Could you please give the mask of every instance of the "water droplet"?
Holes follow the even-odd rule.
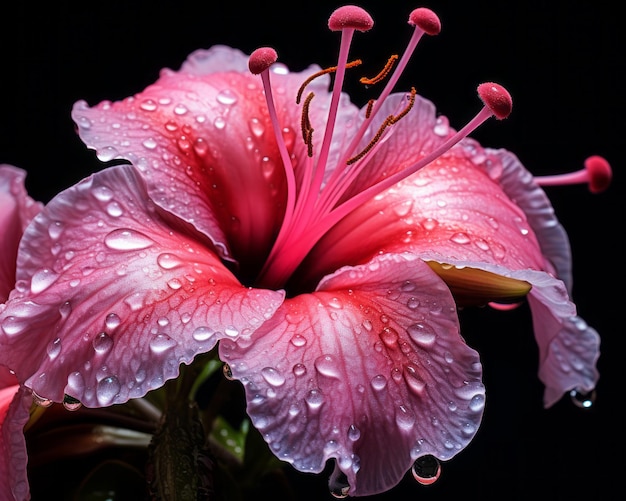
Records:
[[[292,370],[294,374],[295,375],[299,377],[300,377],[306,374],[307,370],[305,365],[301,363],[299,363],[294,365]]]
[[[346,474],[340,471],[333,474],[329,481],[329,487],[330,493],[334,498],[341,499],[347,498],[349,495],[350,486],[347,479]]]
[[[436,119],[435,125],[433,129],[434,134],[443,137],[447,136],[449,132],[449,123],[446,117],[441,116]]]
[[[106,147],[102,148],[97,151],[96,155],[99,160],[103,162],[108,162],[116,158],[119,154],[118,150],[110,145]]]
[[[417,323],[408,327],[407,331],[412,340],[421,346],[428,347],[433,345],[436,339],[436,334],[434,330],[430,325],[422,323]]]
[[[112,338],[105,332],[100,332],[102,333],[97,334],[93,340],[92,345],[97,354],[102,354],[107,353],[113,346],[114,343]]]
[[[73,397],[70,396],[66,394],[64,397],[63,404],[64,408],[69,411],[75,411],[81,408],[82,406],[81,402]]]
[[[320,389],[312,389],[306,394],[305,400],[308,404],[309,408],[313,410],[318,408],[322,405],[324,401],[324,397]]]
[[[76,394],[83,394],[85,386],[83,375],[79,372],[73,372],[69,374],[67,386],[69,390]]]
[[[235,104],[237,101],[237,95],[229,89],[226,89],[221,91],[217,94],[216,99],[219,103],[229,106]]]
[[[396,410],[395,419],[396,417],[396,424],[401,428],[405,430],[410,430],[414,425],[416,421],[416,416],[414,412],[409,408],[404,405],[400,405]]]
[[[261,370],[261,374],[268,383],[273,386],[279,386],[283,385],[286,381],[284,376],[280,372],[274,368],[270,367],[266,367]]]
[[[114,313],[110,313],[106,316],[105,320],[105,324],[106,328],[110,330],[114,330],[116,328],[120,325],[121,321],[120,317],[116,314]]]
[[[192,336],[195,340],[199,342],[203,342],[209,340],[215,333],[215,331],[206,326],[201,326],[196,328],[192,334]]]
[[[115,376],[107,376],[98,382],[96,392],[96,396],[99,404],[105,406],[110,404],[120,392],[121,386],[117,377]]]
[[[587,409],[592,407],[594,403],[596,398],[596,394],[595,390],[588,392],[582,392],[575,389],[570,391],[570,397],[574,405],[581,408]]]
[[[395,346],[397,342],[399,337],[397,331],[390,327],[385,327],[379,335],[384,344],[389,348],[391,348]]]
[[[154,100],[150,99],[144,99],[140,104],[140,108],[145,111],[155,111],[157,108],[157,104]]]
[[[174,113],[179,116],[181,116],[187,113],[188,112],[188,108],[182,104],[179,104],[174,107]]]
[[[233,337],[237,337],[239,334],[239,330],[235,327],[231,325],[230,326],[226,326],[224,329],[224,334],[232,338]]]
[[[124,303],[126,303],[132,311],[136,311],[142,308],[144,303],[144,298],[143,293],[136,292],[124,298]]]
[[[53,401],[49,399],[43,397],[38,394],[34,391],[32,391],[32,394],[33,402],[37,405],[44,408],[49,407],[53,404]]]
[[[142,142],[142,144],[146,149],[150,150],[154,150],[158,145],[157,141],[153,138],[149,137]]]
[[[324,355],[317,358],[314,363],[315,367],[319,373],[327,377],[339,378],[340,374],[338,365],[335,359],[330,355]]]
[[[226,124],[226,120],[221,116],[219,116],[214,119],[213,123],[216,129],[220,130],[225,128]]]
[[[374,389],[378,391],[379,391],[385,388],[387,384],[387,380],[384,376],[379,374],[373,377],[370,383],[373,388]]]
[[[441,472],[441,465],[438,459],[431,455],[425,455],[416,459],[412,467],[412,475],[416,481],[423,485],[430,485],[439,479]]]
[[[475,412],[477,412],[483,409],[485,403],[485,399],[484,395],[480,394],[478,394],[471,398],[469,405],[469,409]]]
[[[407,385],[414,393],[418,395],[422,395],[427,384],[420,378],[418,369],[415,365],[411,364],[407,364],[403,373],[404,379]]]
[[[63,229],[63,224],[57,221],[50,224],[48,228],[48,233],[51,239],[55,240],[59,238],[62,233]]]
[[[105,243],[110,249],[115,250],[124,251],[139,250],[147,248],[154,244],[153,240],[142,233],[131,229],[116,229],[107,234],[104,239]]]
[[[31,279],[31,292],[35,294],[39,293],[45,290],[53,284],[57,279],[59,275],[55,273],[50,269],[44,268],[34,273]]]
[[[229,364],[225,363],[223,366],[223,373],[224,377],[228,380],[234,380],[234,379],[231,368]]]
[[[356,441],[360,438],[361,434],[360,430],[355,426],[357,425],[351,424],[348,430],[348,437],[352,442]]]
[[[295,334],[291,339],[290,341],[293,345],[297,347],[301,347],[305,345],[307,341],[305,337],[300,334]]]
[[[48,345],[47,350],[48,357],[52,360],[58,356],[61,351],[61,342],[60,338],[57,338],[54,340]]]
[[[177,342],[169,336],[163,333],[159,333],[150,341],[149,346],[153,353],[158,354],[162,353],[176,346]]]
[[[458,244],[462,244],[462,245],[470,243],[471,240],[469,236],[465,233],[461,232],[458,232],[453,234],[450,238],[450,240]]]
[[[182,286],[182,284],[180,280],[176,278],[173,278],[167,282],[167,284],[171,289],[176,290],[180,289]]]
[[[415,297],[410,297],[408,301],[407,302],[407,306],[408,308],[413,310],[417,309],[420,305],[420,301]]]

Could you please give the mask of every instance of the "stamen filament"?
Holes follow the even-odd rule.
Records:
[[[585,168],[575,172],[566,174],[543,176],[536,176],[534,181],[541,186],[557,186],[588,183],[591,193],[599,193],[605,190],[610,185],[612,177],[612,171],[609,163],[603,157],[595,155],[586,159],[585,164]]]

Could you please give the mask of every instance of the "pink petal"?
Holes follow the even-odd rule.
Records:
[[[55,197],[25,232],[18,260],[18,283],[0,317],[0,362],[15,369],[19,377],[40,396],[61,402],[65,392],[88,406],[106,406],[140,396],[178,375],[180,363],[190,363],[196,355],[211,350],[221,337],[237,337],[240,333],[255,330],[282,302],[282,292],[253,290],[245,287],[224,267],[206,239],[188,226],[155,206],[145,191],[145,187],[132,166],[119,166],[102,171]]]
[[[4,367],[0,366],[0,487],[0,501],[25,501],[30,499],[27,472],[27,451],[23,430],[30,417],[29,411],[32,400],[30,393],[18,384],[17,378]]]
[[[42,204],[29,197],[25,189],[24,182],[26,175],[25,171],[3,163],[0,167],[0,233],[3,237],[0,241],[0,304],[6,300],[15,283],[15,272],[18,244],[25,228],[30,221],[42,209]]]
[[[164,69],[158,81],[137,95],[115,103],[104,102],[91,109],[84,101],[76,102],[72,115],[83,141],[98,152],[100,159],[124,158],[136,165],[147,182],[149,193],[156,204],[192,224],[211,239],[223,257],[237,260],[245,273],[258,270],[269,251],[281,222],[286,200],[286,180],[268,114],[260,78],[247,70],[247,55],[219,45],[208,51],[199,51],[191,55],[179,73]],[[298,88],[305,78],[302,74],[284,74],[276,72],[273,76],[281,90],[276,97],[288,147],[299,171],[305,164],[306,148],[300,137],[300,110],[294,103]],[[322,108],[328,96],[326,79],[311,86],[321,91],[314,108]]]
[[[504,195],[498,184],[492,180],[484,169],[479,168],[461,154],[462,150],[457,148],[456,152],[434,162],[414,175],[366,203],[343,219],[323,237],[309,255],[298,272],[304,284],[316,283],[319,277],[345,264],[363,263],[379,252],[412,252],[418,255],[436,250],[440,263],[452,260],[468,260],[502,265],[512,269],[528,268],[543,269],[546,264],[536,239],[522,211]]]
[[[352,495],[367,495],[385,491],[398,483],[417,457],[428,454],[447,460],[466,447],[480,424],[484,401],[481,366],[477,353],[466,345],[460,336],[455,304],[447,288],[425,263],[408,254],[384,254],[361,266],[343,268],[323,280],[315,293],[302,295],[287,300],[270,320],[248,338],[220,342],[220,355],[230,366],[233,376],[244,384],[248,401],[247,412],[276,455],[304,472],[321,472],[328,458],[334,458],[349,480]]]

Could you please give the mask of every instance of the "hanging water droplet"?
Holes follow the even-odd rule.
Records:
[[[596,394],[595,390],[588,392],[582,392],[575,389],[570,391],[570,397],[574,405],[581,408],[586,409],[591,408],[594,403],[596,398]]]
[[[231,368],[229,364],[225,363],[223,366],[223,373],[224,377],[228,380],[234,380],[234,379]]]
[[[416,459],[412,467],[412,475],[416,481],[423,485],[430,485],[439,479],[441,472],[441,465],[438,459],[431,455],[425,455]]]
[[[333,473],[329,481],[329,486],[330,494],[334,497],[338,499],[343,499],[348,497],[349,495],[350,486],[348,482],[347,477],[342,471]]]
[[[92,345],[97,354],[102,354],[107,353],[113,346],[114,343],[112,338],[108,334],[104,332],[99,332],[93,340]]]
[[[268,383],[273,386],[280,386],[284,384],[286,380],[284,376],[276,369],[271,367],[266,367],[261,370],[261,374]]]
[[[53,401],[49,399],[43,397],[38,394],[34,391],[32,391],[32,394],[33,402],[37,405],[44,408],[49,407],[53,404]]]
[[[327,377],[339,378],[340,376],[339,368],[335,359],[330,355],[324,355],[317,358],[314,363],[316,370],[321,374]]]
[[[82,406],[81,402],[78,400],[66,394],[64,397],[63,404],[64,408],[69,411],[75,411],[81,408]]]
[[[74,394],[83,394],[85,386],[84,379],[81,373],[76,371],[71,373],[68,377],[68,381],[67,386]]]
[[[154,244],[154,241],[142,233],[131,229],[116,229],[107,234],[104,239],[106,246],[113,250],[128,251],[145,249]]]
[[[360,438],[361,434],[360,430],[359,429],[356,425],[352,424],[349,428],[348,431],[348,437],[352,442],[356,441]]]
[[[31,279],[31,293],[36,294],[42,292],[52,285],[58,278],[59,275],[55,273],[51,270],[47,268],[44,268],[34,273]]]

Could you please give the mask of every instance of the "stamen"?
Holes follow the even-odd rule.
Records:
[[[313,149],[312,136],[314,129],[311,124],[310,120],[309,115],[310,104],[314,96],[314,92],[310,92],[304,102],[302,110],[301,127],[303,139],[307,147],[307,153],[309,157],[313,157]]]
[[[372,85],[377,83],[384,79],[388,75],[398,58],[398,55],[391,55],[387,62],[381,71],[375,76],[371,78],[363,77],[360,79],[360,83],[367,85]]]
[[[368,153],[381,138],[385,129],[397,122],[407,114],[413,106],[415,102],[416,89],[412,87],[410,94],[407,96],[409,101],[406,107],[397,115],[390,115],[385,119],[372,139],[361,152],[347,160],[345,164],[350,165],[362,158]]]
[[[337,70],[337,66],[333,66],[321,70],[308,77],[299,88],[296,99],[296,104],[299,104],[303,93],[305,88],[314,80],[319,77],[326,74],[336,72]],[[362,64],[362,60],[358,59],[353,61],[346,63],[345,68],[352,68]]]
[[[366,118],[368,118],[370,117],[373,106],[375,104],[375,100],[374,99],[370,99],[367,104],[366,112],[365,114]]]
[[[248,66],[251,72],[256,75],[270,68],[271,65],[277,61],[278,57],[276,51],[270,47],[262,47],[257,49],[251,54],[248,62]]]
[[[612,178],[612,170],[608,161],[602,157],[595,155],[587,158],[584,164],[585,168],[575,172],[566,174],[546,176],[539,176],[535,177],[535,181],[541,186],[557,186],[564,185],[588,183],[590,191],[595,194],[605,191],[610,185]]]

